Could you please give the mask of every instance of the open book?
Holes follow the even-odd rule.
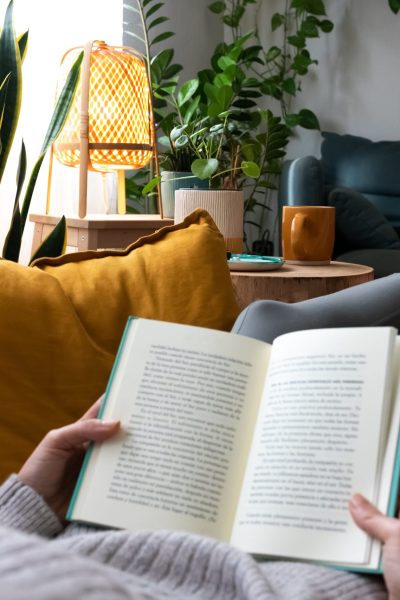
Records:
[[[222,540],[255,555],[321,562],[355,570],[380,571],[381,545],[354,526],[346,505],[353,492],[361,492],[387,514],[394,515],[399,479],[399,456],[400,394],[398,390],[400,355],[396,329],[388,327],[308,330],[282,335],[272,345],[236,334],[150,320],[129,318],[99,416],[106,420],[121,420],[121,430],[115,438],[89,448],[69,509],[68,518],[88,523],[134,530],[174,529],[206,535]]]

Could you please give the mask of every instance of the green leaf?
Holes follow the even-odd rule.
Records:
[[[235,61],[231,58],[228,56],[222,56],[218,59],[217,63],[219,67],[223,70],[224,70],[231,66],[236,66],[236,61]]]
[[[285,120],[286,123],[289,128],[293,128],[299,125],[300,122],[300,118],[298,114],[294,113],[291,113],[286,115]]]
[[[193,174],[197,177],[201,179],[208,179],[212,177],[216,172],[218,168],[219,163],[217,159],[212,158],[210,159],[197,159],[192,163],[191,168]]]
[[[58,136],[65,123],[74,98],[80,75],[80,71],[83,58],[83,52],[81,52],[75,60],[68,74],[62,89],[56,103],[50,123],[44,139],[40,153],[44,154]]]
[[[224,13],[225,9],[225,2],[221,1],[216,1],[209,5],[208,7],[210,11],[216,14],[220,14]]]
[[[275,13],[272,17],[271,20],[271,27],[272,31],[274,31],[284,24],[286,19],[284,14]]]
[[[187,146],[189,142],[189,137],[186,135],[181,135],[181,136],[177,138],[175,142],[175,146],[177,149],[181,149]]]
[[[149,23],[147,27],[148,29],[149,30],[169,20],[168,17],[162,16],[161,16],[151,21],[153,22]]]
[[[279,158],[283,158],[286,154],[287,153],[283,150],[270,150],[272,151],[267,150],[266,155],[266,159],[269,161],[273,159]]]
[[[9,230],[5,239],[2,256],[3,258],[11,261],[18,262],[22,239],[21,217],[19,207],[17,203],[13,213]]]
[[[155,55],[151,60],[151,65],[159,65],[161,71],[164,71],[170,64],[173,58],[174,54],[174,53],[173,49],[166,49]]]
[[[400,0],[389,0],[389,6],[393,13],[397,14],[400,10]]]
[[[234,102],[233,101],[233,106],[237,108],[248,109],[257,106],[257,103],[252,100],[244,98],[240,99],[239,99]]]
[[[294,78],[287,78],[289,79],[285,79],[282,83],[282,88],[284,92],[290,95],[295,96],[296,92],[296,83]]]
[[[187,125],[180,125],[172,128],[170,133],[169,136],[171,138],[171,142],[175,142],[182,134],[187,129]]]
[[[196,96],[192,102],[187,106],[187,109],[181,109],[184,122],[186,124],[190,122],[199,105],[200,101],[200,96]]]
[[[3,258],[17,262],[18,262],[22,239],[21,216],[19,206],[19,200],[26,173],[26,167],[27,163],[25,146],[23,140],[22,142],[17,172],[17,188],[15,197],[12,217],[9,229],[3,247]]]
[[[255,163],[251,161],[242,161],[241,165],[241,169],[246,176],[252,178],[258,178],[260,175],[260,166]]]
[[[291,4],[292,8],[299,9],[297,10],[304,11],[316,15],[322,15],[320,16],[326,15],[326,12],[323,0],[292,0]]]
[[[21,59],[21,62],[23,62],[26,54],[28,39],[28,31],[25,32],[25,33],[19,36],[18,36],[17,40]]]
[[[218,87],[211,84],[206,83],[204,87],[205,92],[209,101],[208,106],[207,112],[209,116],[217,116],[224,111],[230,108],[231,103],[234,93],[231,86]]]
[[[183,84],[179,91],[177,98],[177,102],[179,107],[186,103],[189,99],[193,97],[199,86],[199,81],[197,78],[189,80]]]
[[[81,52],[73,63],[57,101],[51,120],[43,142],[39,157],[36,162],[32,170],[25,193],[24,199],[21,211],[21,224],[23,232],[29,210],[31,200],[41,166],[47,150],[57,138],[66,120],[73,101],[80,74],[80,70],[83,57],[83,52]]]
[[[230,15],[226,15],[223,19],[224,24],[228,25],[229,27],[234,28],[238,27],[241,19],[243,16],[245,12],[245,7],[238,4],[231,14]]]
[[[305,35],[303,34],[299,31],[296,35],[288,36],[287,40],[289,44],[293,45],[295,47],[300,49],[304,48],[306,44],[305,39]]]
[[[142,195],[144,196],[148,194],[154,190],[161,181],[161,176],[157,176],[148,182],[142,191]]]
[[[304,20],[301,26],[301,31],[306,37],[310,38],[314,38],[319,37],[319,31],[317,25],[314,21],[310,18]]]
[[[185,126],[179,126],[173,127],[173,128],[170,133],[170,138],[172,142],[175,142],[183,133],[187,128],[187,125],[183,125]]]
[[[274,60],[282,54],[281,49],[275,46],[272,46],[268,51],[266,55],[266,62],[270,62]]]
[[[324,20],[320,21],[319,25],[321,29],[324,33],[329,33],[333,30],[334,26],[334,24],[329,20]],[[400,0],[399,1],[399,9],[400,7]]]
[[[152,46],[156,44],[166,40],[174,35],[174,33],[170,32],[165,32],[157,36],[151,41],[150,46]]]
[[[300,120],[299,121],[300,126],[306,129],[320,129],[319,121],[315,114],[311,110],[305,109],[301,109],[299,113]]]
[[[11,0],[7,8],[2,31],[0,37],[0,81],[4,81],[5,77],[9,74],[11,74],[7,89],[3,121],[0,133],[1,152],[0,157],[0,181],[2,177],[13,141],[18,121],[20,111],[22,94],[22,83],[21,60],[20,53],[13,26],[13,0]]]
[[[219,73],[214,79],[214,85],[219,88],[221,88],[225,86],[231,86],[232,82],[233,82],[233,78],[228,76],[224,73]]]
[[[303,50],[296,55],[291,66],[291,68],[300,74],[304,74],[308,72],[308,68],[314,61],[309,56],[307,52]]]
[[[182,71],[183,68],[182,65],[177,64],[173,64],[168,67],[162,74],[163,79],[171,79],[175,77],[178,73]]]
[[[1,83],[0,88],[0,131],[3,122],[5,105],[6,101],[8,83],[11,76],[10,72],[4,79]],[[1,151],[1,146],[0,149]]]
[[[158,3],[154,5],[146,12],[145,16],[146,22],[149,18],[149,17],[159,10],[164,4],[165,3]]]
[[[169,149],[171,149],[171,147],[170,138],[167,136],[161,136],[157,138],[158,145],[159,144]]]
[[[31,258],[30,265],[37,259],[45,257],[56,257],[61,255],[65,252],[67,236],[66,218],[63,216],[55,227],[51,232],[43,241]]]

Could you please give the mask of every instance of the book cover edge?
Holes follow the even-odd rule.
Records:
[[[137,317],[129,316],[126,324],[124,330],[108,381],[104,395],[97,418],[101,419],[104,413],[111,387],[121,356],[126,340],[128,332],[133,321],[137,319]],[[66,520],[73,520],[73,514],[76,502],[79,495],[91,455],[93,451],[94,443],[92,442],[89,446],[86,452],[71,499],[66,515]]]

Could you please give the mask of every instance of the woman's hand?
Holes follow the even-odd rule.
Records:
[[[103,422],[95,418],[100,408],[101,398],[84,415],[80,420],[70,425],[50,431],[43,439],[24,464],[19,473],[20,479],[40,494],[63,523],[66,512],[82,462],[84,454],[90,441],[101,442],[109,438],[119,430],[119,422]]]
[[[350,512],[356,524],[364,531],[371,536],[383,542],[383,573],[385,581],[389,594],[389,600],[400,600],[400,520],[384,516],[380,511],[360,494],[355,494],[351,499],[349,504]]]

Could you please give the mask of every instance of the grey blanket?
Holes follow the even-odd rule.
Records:
[[[26,599],[35,600],[98,600],[143,599],[182,600],[192,598],[199,600],[252,600],[256,599],[325,600],[385,600],[387,595],[381,578],[334,571],[327,568],[296,563],[282,562],[257,563],[249,556],[225,544],[203,537],[167,531],[134,533],[122,531],[95,531],[75,526],[64,529],[50,509],[34,491],[23,484],[16,476],[11,476],[0,488],[0,598],[6,600]]]

